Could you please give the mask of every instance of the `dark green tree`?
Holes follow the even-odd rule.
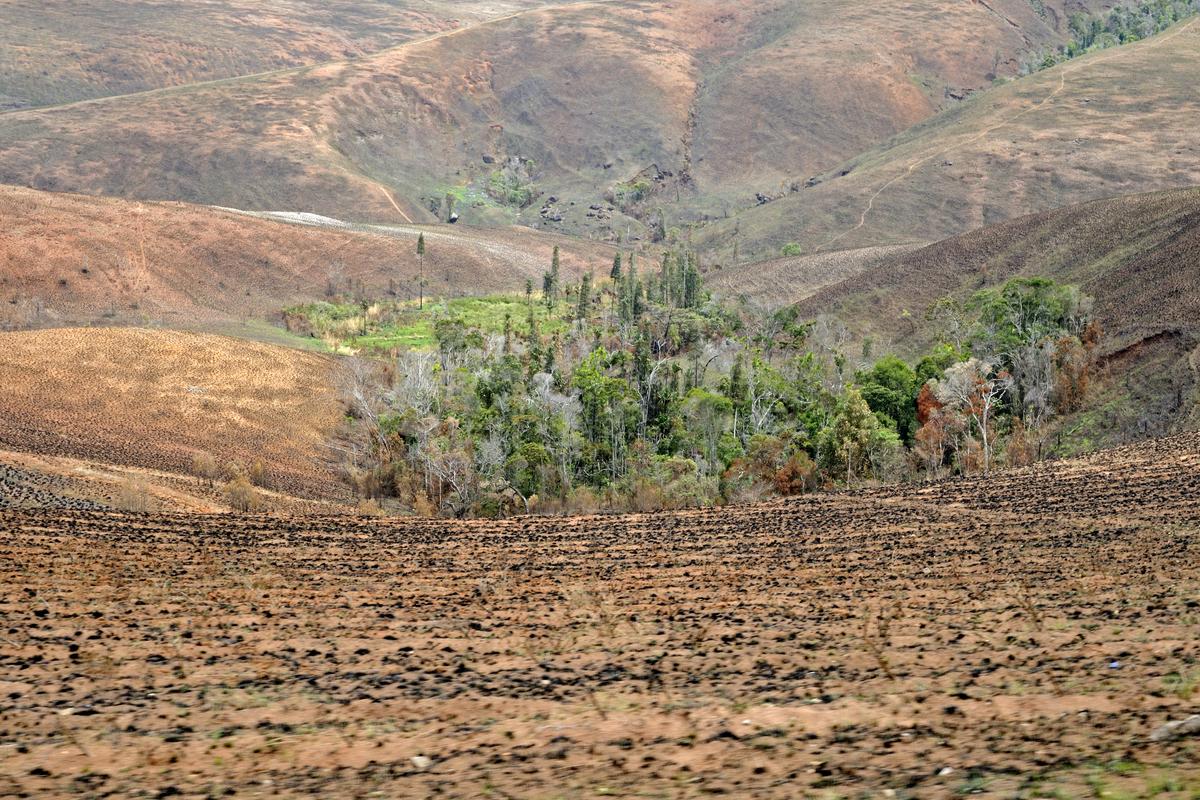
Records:
[[[426,251],[426,242],[422,231],[418,237],[416,248],[419,266],[419,309],[423,310],[423,292],[425,284],[424,263],[424,258]]]
[[[580,287],[576,312],[576,319],[583,321],[587,320],[590,309],[593,275],[589,272],[583,276]]]

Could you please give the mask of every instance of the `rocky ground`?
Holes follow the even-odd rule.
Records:
[[[366,520],[341,517],[135,516],[87,510],[0,511],[0,796],[503,797],[951,797],[1200,797],[1200,737],[1152,740],[1155,729],[1199,710],[1200,658],[1200,439],[1193,435],[997,477],[695,513],[480,523]]]

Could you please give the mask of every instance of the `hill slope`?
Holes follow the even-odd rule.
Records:
[[[6,757],[15,788],[32,795],[68,795],[84,779],[118,795],[163,785],[182,795],[259,793],[267,780],[284,793],[334,797],[365,795],[386,784],[397,797],[474,796],[483,782],[503,796],[591,795],[777,798],[837,791],[853,796],[1012,797],[1020,794],[1162,796],[1162,786],[1195,786],[1200,777],[1192,740],[1158,741],[1150,733],[1194,712],[1196,586],[1200,583],[1200,439],[1189,436],[990,478],[702,512],[574,519],[532,518],[500,523],[317,517],[157,516],[0,510],[0,611],[6,619],[6,735],[17,747]],[[141,755],[153,736],[155,762]]]
[[[872,338],[880,352],[891,350],[914,357],[929,346],[934,327],[921,321],[928,307],[946,295],[964,299],[977,290],[1019,276],[1043,276],[1076,285],[1095,299],[1095,316],[1103,328],[1101,371],[1081,414],[1065,421],[1062,450],[1072,452],[1200,426],[1200,370],[1200,188],[1109,199],[1032,215],[916,249],[901,249],[867,260],[856,250],[842,256],[857,267],[856,275],[808,293],[798,302],[802,317],[813,318],[827,313],[843,321],[854,339]],[[754,269],[747,266],[745,286],[764,288],[767,293],[750,298],[768,307],[783,305],[797,296],[789,290],[780,291],[772,277],[753,277]],[[799,259],[794,285],[818,285],[825,273],[822,263],[838,253]]]
[[[1027,216],[907,252],[902,250],[880,259],[875,266],[842,282],[814,292],[799,303],[804,314],[832,313],[849,320],[863,333],[903,342],[912,330],[903,313],[921,314],[940,297],[965,293],[1018,276],[1043,276],[1078,285],[1096,300],[1095,315],[1113,346],[1124,346],[1173,328],[1200,333],[1200,192],[1199,188],[1113,198]]]
[[[887,243],[936,240],[1035,211],[1121,194],[1200,184],[1200,129],[1193,123],[1199,109],[1193,78],[1200,66],[1200,21],[1193,18],[1152,39],[1086,56],[991,90],[912,129],[821,176],[817,184],[745,213],[708,233],[708,244],[731,249],[736,236],[743,254],[773,255],[787,241],[798,241],[806,251],[840,249]]]
[[[637,235],[665,201],[678,196],[688,216],[718,216],[753,201],[755,193],[775,194],[796,175],[821,171],[909,127],[1001,74],[1011,74],[1021,53],[1061,41],[1061,4],[1046,1],[1044,18],[1025,0],[999,0],[991,4],[939,0],[918,6],[899,0],[866,4],[837,0],[801,4],[764,0],[733,6],[716,0],[688,0],[667,5],[638,0],[568,4],[541,9],[403,45],[356,61],[0,115],[0,181],[45,189],[193,202],[260,210],[301,210],[360,220],[430,220],[448,192],[459,194],[465,219]],[[612,191],[626,199],[609,205],[602,197]]]
[[[333,360],[298,351],[215,336],[132,329],[59,329],[0,335],[0,450],[84,458],[106,463],[189,473],[194,455],[207,452],[222,466],[234,461],[245,468],[262,459],[274,488],[300,495],[341,496],[347,494],[332,475],[330,444],[342,416],[333,388]]]
[[[717,269],[705,275],[705,285],[723,300],[744,299],[754,306],[766,309],[775,309],[801,302],[825,288],[837,286],[861,274],[881,269],[903,254],[919,249],[920,245],[891,245],[780,258],[757,262],[747,262]]]
[[[539,5],[535,0],[400,0],[300,0],[269,4],[247,0],[177,0],[135,3],[112,0],[10,0],[4,4],[4,23],[0,36],[0,111],[68,102],[230,77],[367,55],[404,41]]]
[[[175,325],[277,318],[284,307],[323,298],[330,289],[344,293],[361,286],[366,296],[381,297],[392,288],[401,299],[416,295],[420,268],[415,251],[418,234],[425,233],[427,295],[456,295],[522,290],[528,278],[539,284],[555,245],[561,246],[563,273],[573,280],[589,269],[606,270],[613,256],[608,247],[518,228],[479,230],[461,226],[392,226],[373,229],[295,224],[212,208],[177,204],[137,203],[0,186],[0,327],[103,320],[122,322],[151,320]]]

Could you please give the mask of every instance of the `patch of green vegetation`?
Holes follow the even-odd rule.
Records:
[[[1091,15],[1081,12],[1071,14],[1069,28],[1072,38],[1065,46],[1037,54],[1023,66],[1022,73],[1027,74],[1051,67],[1082,55],[1116,46],[1133,43],[1165,31],[1171,26],[1200,12],[1200,0],[1143,0],[1143,2],[1114,8],[1104,14]],[[1043,17],[1046,9],[1040,0],[1029,0]]]
[[[501,204],[518,208],[524,208],[530,205],[536,197],[536,188],[535,184],[522,178],[519,174],[506,170],[498,170],[489,177],[487,193],[492,199]]]
[[[631,181],[622,182],[615,185],[609,192],[607,198],[624,213],[628,213],[635,207],[648,198],[654,190],[653,184],[644,178],[638,178]]]
[[[1184,700],[1189,700],[1200,691],[1200,669],[1183,673],[1172,673],[1164,678],[1164,683],[1168,691]]]
[[[248,319],[240,323],[229,323],[210,328],[211,332],[226,336],[309,351],[323,353],[331,352],[330,348],[323,340],[299,334],[277,326],[263,320]]]
[[[325,342],[328,348],[373,351],[410,350],[429,350],[438,347],[437,325],[442,321],[454,321],[466,330],[475,331],[484,336],[503,333],[507,324],[520,331],[527,330],[531,314],[541,333],[552,334],[567,331],[568,323],[558,314],[549,312],[542,302],[517,295],[491,295],[427,301],[422,310],[417,301],[363,303],[323,301],[290,308],[284,313],[293,329],[307,330],[312,337]]]
[[[456,206],[465,206],[488,205],[492,204],[492,199],[482,190],[470,184],[440,187],[440,193],[454,198]]]

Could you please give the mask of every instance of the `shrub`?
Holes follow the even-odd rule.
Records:
[[[587,486],[577,486],[568,493],[565,505],[566,512],[571,515],[592,515],[599,511],[601,502],[596,492]]]
[[[384,517],[386,513],[378,501],[369,499],[364,499],[359,502],[357,509],[357,514],[366,517]]]
[[[264,488],[268,488],[269,478],[263,461],[261,459],[255,461],[247,472],[247,477],[253,485]]]
[[[214,457],[210,453],[202,452],[197,454],[193,457],[192,464],[192,471],[195,476],[207,481],[210,486],[220,477],[220,469]]]
[[[793,242],[789,242],[782,247],[781,251],[781,255],[785,257],[791,257],[803,255],[803,249],[800,244]]]
[[[244,513],[252,512],[259,509],[261,505],[261,497],[249,480],[245,475],[238,475],[225,484],[223,491],[226,502],[233,510]]]
[[[154,498],[144,481],[139,478],[128,478],[121,483],[113,502],[116,508],[123,511],[134,513],[148,513],[154,510],[155,506]]]

